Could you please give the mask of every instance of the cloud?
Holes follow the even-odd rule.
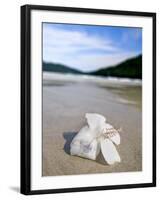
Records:
[[[84,71],[91,71],[104,66],[110,66],[118,63],[129,57],[135,56],[136,52],[126,52],[122,49],[119,48],[119,44],[116,44],[111,38],[106,36],[105,38],[100,35],[100,33],[95,35],[96,34],[91,34],[84,30],[72,29],[68,29],[62,28],[49,24],[43,24],[43,60],[48,62],[52,62],[61,63],[75,68]]]
[[[52,47],[52,49],[61,48],[62,51],[77,51],[93,49],[98,50],[112,51],[116,51],[117,49],[112,43],[112,41],[108,39],[105,39],[105,41],[101,38],[97,36],[92,36],[83,31],[76,31],[54,28],[54,26],[45,25],[43,31],[43,45],[48,47]]]

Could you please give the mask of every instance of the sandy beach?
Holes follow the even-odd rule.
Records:
[[[66,175],[83,174],[106,173],[117,172],[121,172],[142,171],[142,112],[141,97],[142,89],[141,82],[137,80],[133,81],[128,80],[106,79],[106,78],[69,75],[63,75],[48,73],[44,73],[43,76],[43,146],[42,159],[43,163],[42,176],[49,176]],[[116,128],[122,128],[121,134],[121,143],[117,148],[122,160],[120,163],[110,166],[105,163],[101,154],[98,157],[96,161],[94,161],[70,155],[70,144],[73,138],[86,122],[84,117],[86,112],[97,113],[104,115],[109,123],[110,123]]]

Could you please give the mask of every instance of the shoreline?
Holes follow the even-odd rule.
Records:
[[[47,81],[50,82],[54,81],[74,82],[78,82],[99,83],[116,84],[118,83],[122,85],[129,85],[138,86],[142,86],[142,80],[140,79],[123,78],[111,77],[105,77],[99,76],[87,75],[69,74],[68,72],[68,74],[48,72],[43,72],[43,84],[47,83]]]

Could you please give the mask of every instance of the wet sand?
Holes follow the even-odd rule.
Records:
[[[140,84],[135,84],[128,82],[120,82],[111,80],[109,81],[98,79],[97,80],[91,79],[85,79],[80,77],[68,79],[68,78],[62,76],[58,77],[52,76],[44,76],[43,81],[43,146],[42,159],[43,163],[42,176],[49,176],[65,175],[84,174],[105,173],[116,172],[142,171],[142,117],[141,94],[142,88]],[[121,143],[117,148],[122,160],[120,163],[110,166],[105,163],[102,154],[99,155],[96,161],[94,161],[70,155],[69,148],[70,150],[70,144],[73,138],[86,122],[84,117],[86,112],[98,113],[104,115],[109,123],[110,123],[116,128],[122,128],[121,137]]]

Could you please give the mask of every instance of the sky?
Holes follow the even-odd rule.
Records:
[[[142,28],[130,27],[106,26],[89,25],[63,24],[47,23],[43,23],[43,61],[63,64],[76,69],[86,72],[97,70],[97,69],[106,67],[113,66],[129,58],[134,57],[142,53]]]

